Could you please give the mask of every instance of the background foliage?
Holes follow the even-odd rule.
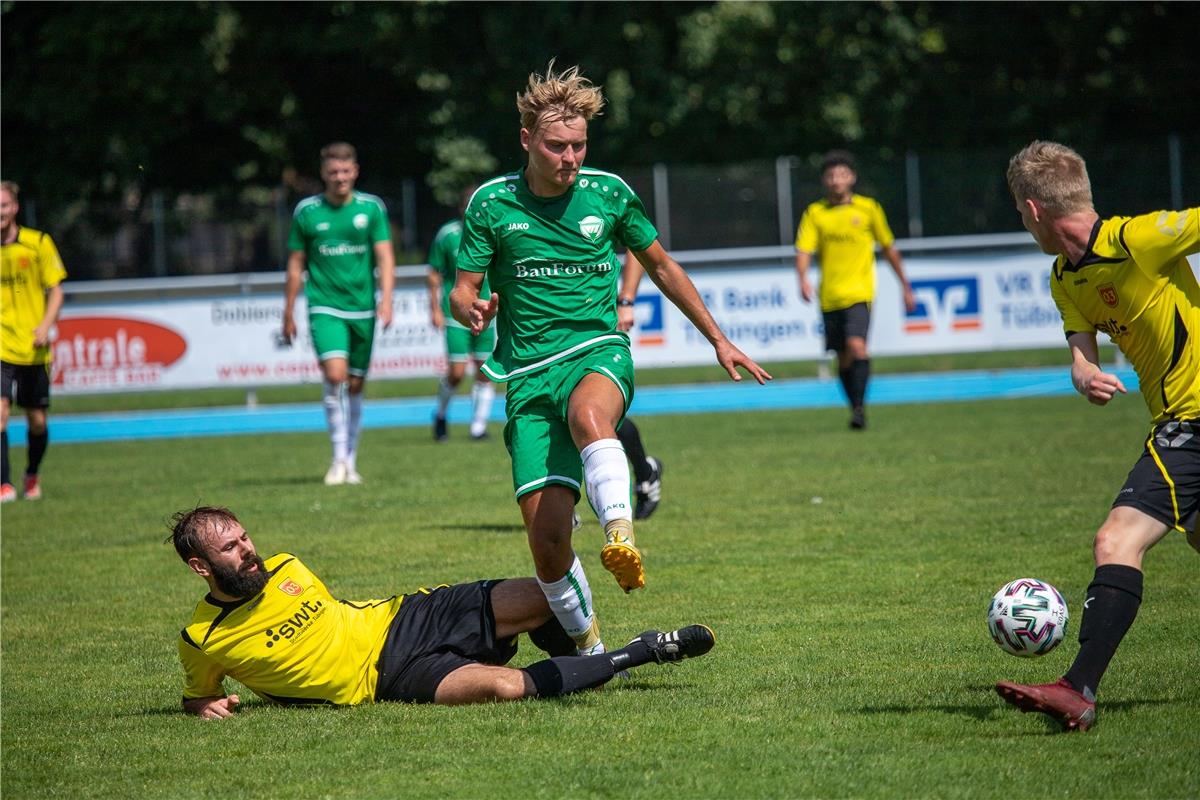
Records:
[[[3,2],[3,167],[46,207],[107,196],[137,202],[141,190],[236,192],[313,172],[317,148],[336,137],[357,143],[371,174],[384,183],[441,168],[438,152],[463,153],[465,139],[479,143],[506,168],[520,163],[513,98],[528,73],[556,56],[561,64],[578,64],[608,91],[609,105],[592,157],[598,163],[632,165],[661,161],[725,162],[850,145],[869,155],[913,148],[1020,144],[1036,136],[1060,137],[1084,148],[1093,143],[1179,131],[1192,124],[1200,62],[1200,6],[1180,3],[601,3],[224,3],[15,3]]]

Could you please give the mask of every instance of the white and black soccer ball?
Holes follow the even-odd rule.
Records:
[[[992,597],[988,613],[988,629],[993,639],[1005,652],[1022,657],[1043,656],[1059,645],[1065,636],[1069,617],[1067,605],[1057,589],[1045,581],[1022,577],[1005,585]]]

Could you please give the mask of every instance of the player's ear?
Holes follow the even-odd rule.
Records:
[[[530,146],[532,135],[529,129],[523,127],[520,132],[520,138],[521,144],[524,150],[528,151]]]
[[[1028,198],[1023,201],[1030,213],[1031,219],[1040,222],[1044,211],[1038,203],[1032,199]]]
[[[204,559],[198,556],[192,556],[187,561],[188,566],[199,576],[207,578],[211,573],[209,565]]]

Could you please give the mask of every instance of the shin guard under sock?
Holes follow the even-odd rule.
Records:
[[[1134,567],[1112,564],[1097,567],[1093,580],[1088,588],[1079,635],[1081,648],[1065,678],[1075,688],[1087,697],[1094,698],[1097,687],[1117,648],[1134,621],[1142,598],[1143,573]]]

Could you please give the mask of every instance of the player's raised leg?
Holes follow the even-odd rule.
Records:
[[[599,372],[588,372],[571,392],[568,408],[568,424],[582,460],[587,494],[605,532],[606,543],[601,553],[602,562],[626,592],[644,586],[645,581],[641,554],[636,546],[633,533],[630,477],[625,451],[616,434],[616,427],[624,412],[626,401],[622,387],[609,376]]]

